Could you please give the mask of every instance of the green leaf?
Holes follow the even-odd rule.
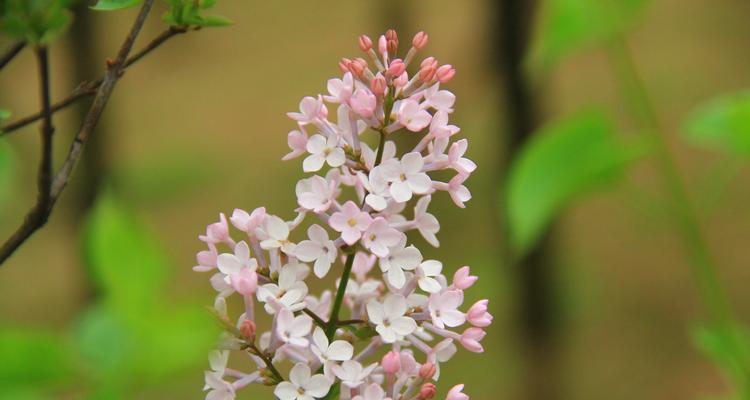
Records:
[[[720,96],[699,107],[689,116],[685,125],[685,130],[689,139],[696,143],[722,148],[733,153],[744,156],[750,156],[750,91],[741,91]]]
[[[75,328],[73,333],[80,356],[85,363],[85,369],[97,379],[107,381],[111,385],[119,385],[128,375],[132,373],[134,354],[138,349],[127,324],[120,320],[108,309],[103,305],[99,304],[90,308],[82,315]]]
[[[69,25],[72,18],[72,14],[69,9],[69,0],[5,0],[3,5],[5,13],[0,23],[0,30],[15,38],[33,43],[47,43],[64,32]]]
[[[637,19],[647,4],[648,0],[549,0],[543,3],[535,39],[530,54],[531,65],[537,69],[548,70],[560,61],[566,55],[583,47],[602,44],[629,29]]]
[[[6,188],[6,190],[0,190],[0,208],[3,208],[13,197],[13,190],[12,190],[14,183],[14,166],[15,164],[12,150],[10,145],[5,140],[0,140],[0,188]]]
[[[232,25],[234,22],[225,17],[216,15],[206,16],[206,17],[202,18],[201,26],[208,27],[222,27]]]
[[[143,0],[99,0],[94,6],[90,7],[95,10],[103,11],[107,11],[118,10],[132,7],[142,3]]]
[[[162,18],[166,23],[176,26],[216,27],[221,27],[231,25],[232,21],[222,16],[205,16],[201,12],[214,7],[216,0],[203,0],[199,1],[189,0],[168,0],[171,6],[171,10]]]
[[[52,332],[24,329],[2,329],[0,333],[0,353],[2,361],[0,365],[0,388],[39,386],[61,381],[70,373],[70,355],[68,347],[60,335]]]
[[[11,111],[4,109],[0,109],[0,122],[6,120],[11,117],[12,114]]]
[[[703,325],[692,330],[692,337],[696,347],[709,357],[738,387],[741,393],[750,394],[750,388],[743,371],[750,369],[750,365],[747,365],[750,352],[750,337],[746,331],[739,327],[721,327],[714,325]]]
[[[137,317],[156,303],[160,295],[159,291],[165,282],[167,270],[167,263],[158,244],[152,235],[135,222],[134,217],[128,212],[108,193],[103,193],[86,221],[84,236],[84,253],[86,264],[90,270],[106,302],[118,312],[128,316]]]
[[[530,249],[550,222],[569,202],[591,190],[612,182],[622,175],[629,163],[637,157],[639,147],[622,143],[614,136],[610,121],[600,112],[592,111],[578,114],[568,119],[554,123],[542,128],[517,155],[510,168],[505,201],[512,249],[520,255]]]

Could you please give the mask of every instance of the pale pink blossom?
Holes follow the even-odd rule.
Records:
[[[356,90],[349,100],[349,104],[353,111],[364,118],[369,118],[373,116],[377,102],[376,96],[367,90],[361,88]]]
[[[311,318],[304,314],[295,317],[291,310],[284,308],[276,314],[276,333],[281,341],[294,346],[303,347],[307,347],[309,343],[307,337],[311,331],[313,322]]]
[[[467,318],[468,322],[474,326],[483,328],[488,326],[492,323],[493,317],[487,310],[487,307],[489,300],[485,299],[483,300],[478,300],[475,304],[471,306],[467,313]]]
[[[311,375],[311,369],[306,363],[297,363],[292,369],[289,375],[289,381],[285,381],[278,384],[274,391],[274,395],[280,400],[311,400],[324,397],[328,392],[332,386],[332,382],[322,374]]]
[[[294,255],[303,262],[314,262],[313,270],[316,276],[320,278],[324,277],[330,269],[331,265],[337,258],[338,250],[333,241],[329,239],[328,232],[317,224],[314,224],[308,230],[308,234],[309,240],[305,240],[297,244]]]
[[[463,393],[464,384],[460,384],[451,388],[448,393],[445,400],[470,400],[469,396]]]
[[[387,163],[382,165],[384,177],[391,182],[390,189],[390,193],[394,200],[401,202],[405,202],[411,199],[414,194],[424,194],[429,192],[432,188],[432,182],[428,175],[422,171],[425,162],[419,153],[414,152],[405,154],[402,158],[400,162]]]
[[[391,227],[386,219],[381,217],[377,217],[372,222],[362,236],[362,245],[369,250],[375,255],[379,257],[383,257],[387,256],[389,252],[389,248],[397,245],[401,241],[403,234],[397,230]]]
[[[316,212],[324,212],[328,210],[332,204],[336,193],[336,181],[329,181],[319,175],[314,175],[309,178],[298,181],[295,189],[298,203],[303,209]]]
[[[329,220],[329,225],[335,230],[342,233],[342,238],[348,245],[352,245],[360,239],[362,234],[369,226],[372,221],[372,217],[367,213],[363,211],[352,201],[348,201],[342,206],[341,211],[332,214]]]
[[[451,327],[456,327],[461,325],[465,322],[466,318],[465,314],[457,309],[463,303],[463,292],[456,290],[451,290],[441,293],[435,293],[430,296],[428,305],[431,318],[434,325],[442,329],[446,326]]]
[[[393,106],[398,108],[398,122],[400,123],[409,130],[413,132],[419,132],[429,125],[432,117],[429,113],[420,107],[419,103],[412,99],[403,99],[405,100],[400,100],[398,106]]]
[[[303,163],[303,170],[306,172],[314,172],[320,170],[326,162],[330,167],[338,167],[344,164],[346,157],[343,149],[338,146],[338,139],[335,135],[331,135],[327,138],[321,135],[317,134],[309,138],[306,145],[306,149],[310,155],[306,157]]]
[[[258,207],[249,214],[245,211],[240,209],[235,209],[230,219],[230,221],[234,227],[244,232],[254,234],[255,229],[261,225],[266,215],[265,207]]]
[[[303,98],[299,105],[300,112],[290,112],[286,115],[295,120],[302,125],[308,124],[320,119],[326,118],[328,112],[326,107],[323,102],[321,97],[315,98],[310,96]]]
[[[385,299],[383,303],[375,301],[370,301],[367,305],[367,312],[371,322],[376,325],[376,330],[385,343],[392,343],[413,332],[417,327],[416,322],[412,318],[405,316],[407,309],[407,304],[406,300],[403,296],[390,294]]]
[[[291,151],[284,156],[282,160],[286,161],[300,156],[306,152],[307,139],[308,139],[306,134],[298,130],[293,130],[288,133],[287,140],[287,144]]]

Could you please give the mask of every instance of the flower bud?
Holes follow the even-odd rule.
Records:
[[[257,330],[256,325],[253,321],[249,320],[244,320],[239,329],[240,333],[244,339],[250,342],[254,342],[256,331]]]
[[[473,325],[477,327],[486,327],[490,325],[493,319],[493,316],[487,312],[488,299],[478,301],[468,310],[467,315],[467,320]]]
[[[394,55],[397,53],[398,45],[398,37],[396,32],[394,29],[390,29],[386,32],[385,36],[387,40],[386,47],[390,55]]]
[[[216,266],[217,256],[217,252],[213,251],[204,250],[197,253],[196,258],[197,261],[201,266],[214,267]]]
[[[400,355],[397,351],[390,351],[384,355],[381,361],[381,364],[385,372],[389,374],[394,374],[398,372],[401,368]]]
[[[459,289],[464,290],[470,287],[477,281],[478,277],[470,275],[470,268],[467,266],[465,266],[456,271],[453,278],[453,285]]]
[[[361,35],[358,40],[358,42],[360,49],[364,52],[368,52],[372,47],[372,40],[366,35]]]
[[[229,230],[227,220],[224,214],[222,212],[220,215],[220,221],[212,224],[208,225],[206,238],[208,242],[213,243],[219,243],[227,241],[229,238]]]
[[[384,95],[386,87],[386,81],[382,74],[378,73],[370,82],[370,88],[373,94],[379,97],[381,97]]]
[[[434,66],[428,65],[423,67],[422,67],[419,72],[419,79],[423,82],[428,82],[432,80],[433,79],[435,75],[436,69]]]
[[[438,67],[435,75],[439,83],[445,83],[449,81],[454,77],[456,72],[454,68],[449,64]]]
[[[431,66],[437,68],[438,62],[434,57],[431,56],[426,58],[420,63],[420,67]]]
[[[404,72],[395,79],[394,78],[393,83],[396,87],[401,88],[407,85],[408,81],[409,81],[407,72]]]
[[[346,58],[343,58],[339,61],[338,66],[342,73],[350,72],[350,68],[351,60]]]
[[[424,379],[427,380],[431,379],[435,374],[436,372],[436,365],[432,363],[428,362],[421,366],[419,372],[419,376]]]
[[[406,70],[406,66],[402,60],[400,59],[394,59],[390,64],[386,72],[386,75],[390,77],[396,77],[401,75]]]
[[[257,273],[253,271],[248,268],[242,268],[239,273],[231,277],[231,283],[233,288],[239,293],[245,296],[252,296],[255,292],[257,288],[257,282],[258,280]]]
[[[451,388],[448,393],[445,400],[469,400],[469,396],[463,393],[462,394],[463,387],[464,389],[464,384],[460,384]]]
[[[426,45],[428,41],[428,36],[425,32],[421,31],[414,36],[414,37],[412,41],[412,45],[415,49],[420,50],[422,50]]]
[[[367,63],[364,59],[360,58],[356,58],[358,59],[353,59],[349,65],[349,69],[354,76],[358,78],[359,78],[363,77],[364,71],[367,67]]]
[[[472,352],[479,353],[483,352],[484,350],[480,343],[480,342],[486,335],[486,333],[482,328],[473,327],[465,330],[461,336],[460,341],[463,346],[468,350]]]
[[[387,40],[385,36],[383,35],[382,34],[379,38],[378,43],[378,51],[382,54],[386,53],[387,49]]]
[[[435,385],[431,383],[426,383],[421,386],[419,393],[417,397],[420,400],[428,400],[433,398],[436,394],[437,390]]]

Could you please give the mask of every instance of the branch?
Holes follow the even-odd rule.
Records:
[[[26,42],[22,41],[18,41],[10,46],[6,51],[6,52],[0,55],[0,71],[13,59],[20,53],[22,49],[26,46]]]
[[[154,0],[145,0],[133,25],[118,53],[116,60],[110,63],[94,100],[84,121],[70,148],[68,155],[62,167],[55,177],[51,179],[51,138],[52,134],[51,119],[52,112],[49,103],[46,51],[39,51],[40,67],[40,73],[42,81],[43,112],[45,122],[42,129],[43,143],[43,153],[39,176],[39,194],[36,206],[29,213],[22,224],[9,240],[0,247],[0,265],[13,254],[23,242],[31,236],[34,232],[45,224],[59,195],[65,187],[71,174],[90,135],[96,126],[103,110],[107,103],[117,81],[121,74],[130,51],[137,36],[140,31],[151,8]]]
[[[70,106],[82,99],[95,95],[104,81],[104,77],[92,81],[82,82],[68,97],[52,105],[50,110],[54,113]],[[172,26],[163,32],[137,53],[127,59],[122,66],[122,72],[168,40],[177,35],[187,32],[189,28],[182,26]],[[0,136],[3,136],[39,120],[43,117],[42,110],[36,113],[19,119],[0,128]]]

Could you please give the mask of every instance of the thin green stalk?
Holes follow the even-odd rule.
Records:
[[[341,307],[353,264],[355,253],[349,253],[347,257],[342,275],[334,302],[330,320],[329,320],[325,330],[326,335],[330,341],[334,336],[338,323],[339,314]]]
[[[659,122],[655,108],[644,83],[637,70],[625,38],[620,37],[612,41],[609,55],[623,86],[627,99],[634,111],[642,121],[652,142],[659,174],[672,201],[679,235],[687,251],[690,268],[698,287],[701,298],[713,323],[731,337],[731,344],[739,361],[743,381],[741,389],[746,399],[750,386],[750,377],[744,352],[740,340],[736,335],[736,323],[726,296],[719,279],[716,265],[701,227],[699,219],[685,187],[682,178],[663,135],[664,131]]]

